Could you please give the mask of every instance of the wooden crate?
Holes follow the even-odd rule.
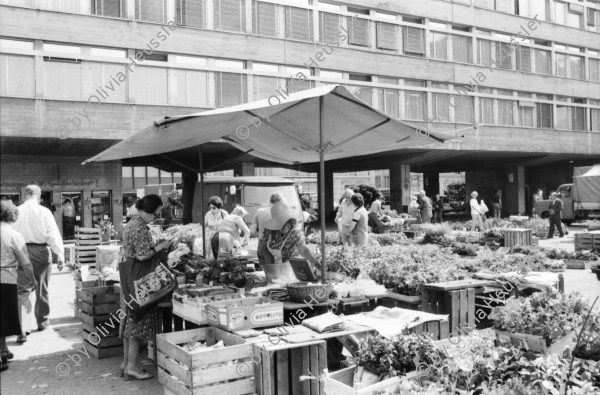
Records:
[[[96,252],[96,247],[102,244],[101,230],[98,228],[84,228],[75,226],[75,260],[78,265],[85,264],[95,267],[97,263]]]
[[[575,338],[581,328],[557,340],[549,346],[546,345],[546,340],[540,336],[521,333],[510,333],[496,330],[496,336],[497,342],[501,344],[510,343],[515,347],[541,353],[550,354],[557,354],[562,355],[565,347],[569,346],[572,350],[575,344]]]
[[[514,229],[505,229],[502,231],[504,236],[504,246],[510,248],[514,246],[519,245],[528,246],[532,244],[532,229],[527,229],[516,228]]]
[[[116,356],[123,355],[123,348],[122,344],[117,346],[100,348],[93,345],[85,338],[83,343],[86,350],[90,354],[99,359],[107,358]]]
[[[356,366],[352,366],[332,373],[327,376],[324,381],[325,393],[328,395],[369,395],[386,391],[392,394],[397,387],[398,387],[402,380],[406,379],[415,378],[425,374],[417,371],[411,372],[402,377],[393,377],[382,381],[361,389],[354,389],[353,386],[354,377]]]
[[[435,314],[449,314],[449,332],[455,336],[462,331],[469,331],[475,328],[475,298],[476,290],[479,291],[485,286],[494,284],[494,281],[480,280],[463,280],[439,283],[429,284],[424,285],[422,291],[423,298],[422,305],[422,311]]]
[[[575,251],[582,250],[600,250],[600,231],[593,231],[591,232],[587,232],[579,233],[575,235]]]
[[[171,391],[179,395],[188,395],[244,394],[255,393],[254,372],[254,363],[252,359],[252,345],[246,343],[235,336],[216,328],[202,328],[186,331],[161,334],[156,336],[157,361],[159,382]],[[222,340],[226,347],[214,350],[190,352],[179,346],[193,339],[200,341],[207,341],[210,346]],[[211,366],[229,362],[235,359],[239,362],[226,366]]]
[[[322,383],[317,380],[308,380],[300,381],[300,376],[321,376],[323,371],[327,366],[327,346],[324,340],[305,343],[273,345],[266,337],[263,343],[257,342],[253,344],[255,359],[258,363],[256,365],[256,393],[260,395],[325,395]]]

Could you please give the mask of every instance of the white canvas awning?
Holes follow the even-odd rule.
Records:
[[[405,122],[392,118],[362,102],[341,86],[331,85],[295,93],[283,98],[282,94],[260,101],[188,115],[170,117],[159,121],[84,162],[115,160],[165,153],[200,145],[222,138],[243,151],[251,150],[251,154],[264,159],[286,164],[319,162],[320,131],[324,134],[325,160],[330,160],[414,147],[422,148],[448,139],[441,135],[427,132]]]

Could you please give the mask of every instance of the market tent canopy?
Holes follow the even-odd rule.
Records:
[[[574,190],[575,194],[573,197],[575,201],[580,203],[591,202],[597,202],[600,195],[600,165],[596,165],[582,175],[576,176],[574,178]]]
[[[210,142],[222,138],[234,146],[259,158],[284,164],[313,163],[319,161],[320,134],[322,130],[324,139],[324,153],[327,160],[339,159],[412,147],[424,147],[448,139],[442,135],[428,132],[410,124],[390,117],[364,103],[341,86],[333,85],[308,90],[288,95],[278,91],[279,96],[272,96],[265,100],[183,116],[167,117],[83,162],[106,161],[168,153]]]

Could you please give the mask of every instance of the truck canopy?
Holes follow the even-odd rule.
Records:
[[[573,177],[574,179],[573,197],[574,201],[580,203],[593,202],[600,203],[600,165],[595,165],[584,174]]]

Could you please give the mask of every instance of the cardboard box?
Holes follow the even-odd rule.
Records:
[[[255,328],[275,326],[283,324],[283,303],[268,298],[258,297],[238,299],[209,303],[207,307],[207,318],[210,325],[230,331],[236,331]]]
[[[233,293],[211,295],[204,297],[193,297],[174,293],[172,299],[173,309],[173,313],[187,321],[191,322],[197,325],[204,325],[208,324],[206,309],[210,302],[204,302],[210,298],[216,301],[235,299],[239,299],[239,294]],[[222,287],[214,287],[216,290]],[[196,288],[201,290],[204,288]]]

